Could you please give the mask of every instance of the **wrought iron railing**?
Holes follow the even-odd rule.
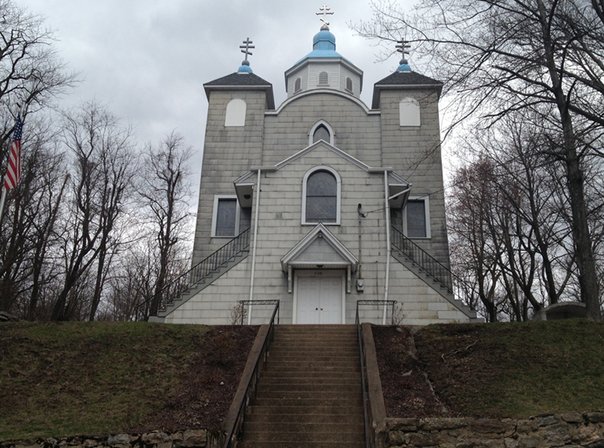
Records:
[[[249,249],[249,236],[250,230],[246,229],[237,236],[228,242],[213,253],[198,263],[189,270],[179,276],[163,288],[158,294],[138,305],[137,315],[145,315],[142,311],[146,307],[154,300],[158,300],[158,309],[163,310],[175,300],[192,287],[200,282],[212,274],[217,272],[238,256]]]
[[[391,324],[393,324],[396,301],[392,300],[357,300],[355,320],[357,328],[357,334],[359,350],[363,399],[364,431],[366,448],[375,448],[375,436],[373,424],[373,418],[369,396],[365,350],[361,324],[360,308],[366,306],[383,306],[386,312],[389,306],[391,310]]]
[[[440,262],[414,242],[403,234],[400,230],[393,226],[391,229],[391,243],[393,248],[399,251],[413,263],[423,272],[428,276],[437,282],[450,293],[453,294],[453,275],[450,269]]]
[[[274,307],[264,341],[255,361],[254,367],[249,377],[244,394],[236,404],[237,408],[236,417],[229,424],[230,428],[226,428],[226,435],[224,448],[229,448],[236,447],[238,436],[243,428],[244,420],[247,407],[255,397],[257,386],[261,370],[268,357],[270,345],[274,341],[275,325],[275,320],[279,314],[279,300],[274,300]]]
[[[280,300],[273,299],[263,300],[256,299],[254,300],[240,300],[238,303],[239,308],[237,316],[239,321],[239,325],[244,325],[253,307],[258,306],[273,306],[277,305],[277,316],[276,314],[277,324],[281,323],[280,322],[279,309],[278,305]]]
[[[378,300],[376,299],[372,300],[368,299],[366,300],[357,300],[356,305],[356,321],[363,322],[367,322],[375,324],[388,324],[392,325],[396,323],[399,324],[403,322],[395,322],[396,314],[396,308],[397,300]],[[371,314],[361,311],[369,309],[371,310]]]

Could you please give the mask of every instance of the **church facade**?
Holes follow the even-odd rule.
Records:
[[[190,287],[181,296],[172,298],[154,320],[170,323],[229,324],[241,320],[251,323],[265,322],[268,308],[256,300],[280,300],[280,323],[314,324],[354,323],[358,300],[376,300],[361,307],[362,319],[378,322],[393,311],[389,301],[396,301],[394,312],[398,324],[426,324],[438,322],[469,322],[476,315],[453,297],[445,219],[438,103],[443,84],[411,70],[405,59],[397,71],[374,84],[371,108],[360,99],[364,72],[337,52],[335,37],[325,23],[313,39],[313,50],[285,72],[287,100],[275,107],[272,85],[252,72],[247,57],[237,72],[203,85],[209,102],[197,220]]]

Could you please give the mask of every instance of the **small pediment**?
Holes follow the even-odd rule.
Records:
[[[350,267],[353,272],[356,268],[358,261],[354,255],[322,224],[319,224],[293,247],[281,260],[282,268],[285,273],[290,267],[295,268],[346,268]]]

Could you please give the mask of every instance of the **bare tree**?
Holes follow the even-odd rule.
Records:
[[[52,320],[64,320],[74,317],[74,311],[80,308],[79,292],[83,286],[78,283],[84,278],[92,278],[87,271],[96,264],[97,271],[93,281],[95,286],[90,287],[92,300],[90,304],[89,319],[93,319],[99,303],[109,261],[108,250],[112,242],[116,224],[121,215],[125,195],[130,185],[135,168],[133,162],[134,158],[128,130],[121,128],[114,117],[98,105],[91,103],[84,106],[76,114],[66,115],[63,142],[73,158],[74,165],[70,185],[69,207],[64,214],[64,229],[62,246],[64,258],[64,277],[63,286],[54,305],[52,315]]]
[[[44,29],[42,19],[21,9],[11,0],[0,0],[0,149],[0,159],[4,160],[5,151],[14,123],[14,115],[21,107],[25,111],[34,112],[46,106],[51,97],[61,92],[74,81],[74,76],[66,73],[64,67],[55,55],[52,47],[53,37],[51,33]]]
[[[183,146],[183,141],[181,137],[173,133],[166,137],[158,147],[149,146],[145,152],[143,175],[138,191],[142,204],[145,208],[148,220],[155,238],[158,254],[158,272],[149,309],[150,315],[156,315],[162,299],[162,295],[171,275],[171,267],[176,266],[178,245],[185,237],[186,227],[189,223],[190,214],[187,201],[190,193],[187,164],[191,156],[191,149]]]
[[[500,308],[500,301],[497,294],[501,273],[498,261],[502,256],[503,248],[498,232],[494,231],[493,210],[499,206],[498,199],[499,195],[494,183],[494,165],[486,159],[481,159],[471,166],[458,169],[454,177],[449,206],[450,210],[448,225],[451,231],[452,262],[466,272],[459,272],[461,278],[471,281],[485,311],[484,314],[489,322],[497,321]]]
[[[35,318],[38,298],[44,279],[42,273],[47,263],[46,250],[52,243],[52,236],[63,188],[62,180],[65,174],[62,155],[57,150],[53,143],[53,134],[51,126],[39,120],[30,120],[26,136],[22,143],[22,174],[20,184],[9,192],[4,215],[1,223],[0,242],[0,283],[2,290],[0,301],[0,309],[15,312],[23,317]]]
[[[113,320],[137,320],[139,316],[139,305],[153,298],[155,280],[157,276],[158,267],[154,255],[154,238],[145,237],[131,245],[123,252],[108,281],[109,285],[108,299],[105,310],[107,317]]]
[[[553,156],[563,163],[572,219],[572,230],[582,299],[586,302],[589,315],[596,320],[601,317],[599,288],[586,202],[584,172],[585,155],[598,149],[593,143],[595,138],[601,142],[601,130],[604,125],[604,91],[602,83],[604,76],[604,40],[601,3],[597,1],[517,0],[423,0],[412,17],[406,17],[391,4],[377,5],[375,22],[358,25],[357,30],[369,37],[392,40],[405,36],[417,45],[417,52],[429,61],[435,75],[445,82],[446,89],[456,97],[456,104],[460,106],[459,120],[472,116],[488,117],[490,124],[513,111],[526,110],[544,112],[543,121],[557,128],[558,135]]]

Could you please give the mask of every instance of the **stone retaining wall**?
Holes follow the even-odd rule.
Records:
[[[107,436],[82,436],[58,438],[50,438],[25,441],[0,442],[0,448],[94,448],[101,447],[124,448],[217,448],[222,446],[222,441],[218,440],[210,433],[204,430],[187,430],[179,432],[168,433],[157,431],[141,434],[119,434]]]
[[[470,448],[539,448],[572,447],[604,448],[604,412],[594,412],[590,413],[569,413],[557,415],[547,414],[520,420],[512,419],[439,418],[405,418],[385,418],[384,446],[396,448],[409,447]]]

